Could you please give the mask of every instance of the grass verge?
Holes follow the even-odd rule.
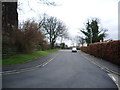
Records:
[[[54,52],[56,52],[60,49],[53,49],[53,50],[39,51],[37,51],[31,54],[19,54],[11,56],[3,56],[2,59],[2,66],[11,65],[15,64],[19,64],[23,63],[27,61],[36,59],[42,56],[44,56]]]

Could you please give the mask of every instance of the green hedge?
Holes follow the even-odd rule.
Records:
[[[120,65],[120,40],[114,40],[116,41],[102,42],[101,42],[90,44],[90,46],[84,47],[79,48],[82,50],[80,51],[83,51],[89,54],[93,55],[97,57],[102,58],[106,60],[110,61],[116,64]]]

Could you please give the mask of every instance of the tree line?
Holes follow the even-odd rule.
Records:
[[[37,50],[41,50],[52,49],[56,47],[56,40],[59,38],[61,38],[61,42],[60,46],[58,46],[62,48],[69,47],[64,44],[66,43],[62,43],[62,39],[64,38],[68,38],[66,25],[60,20],[55,17],[44,14],[40,20],[38,21],[40,22],[36,22],[33,20],[29,20],[23,23],[23,25],[18,26],[18,21],[17,7],[17,3],[2,3],[2,51],[3,55],[5,54],[9,55],[7,54],[27,53],[31,53]],[[90,43],[101,42],[105,40],[103,39],[107,36],[106,31],[108,30],[104,29],[100,29],[100,27],[98,24],[100,23],[99,19],[95,18],[91,18],[93,19],[88,19],[88,20],[85,24],[85,28],[80,29],[80,31],[85,37],[78,36],[77,39],[78,46],[80,46],[80,43],[83,47],[84,43],[87,43],[87,45],[90,45]],[[15,15],[11,16],[12,15],[10,11],[13,10]],[[13,19],[14,21],[11,20]]]
[[[49,16],[44,14],[43,18],[38,22],[36,22],[33,20],[29,20],[23,23],[23,25],[17,28],[16,26],[13,26],[10,32],[8,33],[9,32],[4,32],[3,39],[3,54],[8,54],[25,53],[31,53],[37,50],[41,50],[54,49],[55,47],[56,39],[59,37],[64,36],[67,30],[65,24],[61,21],[56,18],[57,17]],[[5,29],[4,31],[6,31]]]

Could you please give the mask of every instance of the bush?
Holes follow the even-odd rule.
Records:
[[[33,21],[26,21],[20,29],[18,29],[14,27],[13,26],[13,30],[11,30],[10,34],[7,40],[4,35],[3,52],[3,54],[8,54],[6,55],[10,54],[25,53],[31,53],[36,50],[45,50],[49,47],[47,41],[45,39],[44,35],[42,33],[39,25]]]
[[[106,60],[110,61],[116,64],[120,65],[120,51],[119,53],[120,49],[120,40],[114,40],[116,41],[102,42],[101,42],[90,44],[90,46],[84,47],[79,48],[82,50],[80,51],[82,51],[95,56],[101,58],[105,59]]]
[[[36,49],[38,44],[43,42],[44,41],[44,37],[39,28],[38,24],[33,21],[32,22],[28,21],[24,23],[23,27],[19,30],[15,30],[15,34],[17,35],[13,35],[16,40],[15,44],[18,46],[18,52],[31,53]]]

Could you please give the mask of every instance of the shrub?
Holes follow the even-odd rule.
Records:
[[[3,52],[8,55],[10,52],[10,54],[14,53],[12,54],[21,53],[31,53],[36,50],[38,49],[40,50],[44,50],[48,48],[48,44],[46,40],[45,39],[44,35],[42,33],[39,25],[37,25],[39,24],[33,21],[26,21],[20,29],[18,29],[15,27],[13,27],[13,29],[10,33],[8,40],[5,38],[3,45],[4,47]]]
[[[91,46],[83,47],[80,48],[81,50],[82,51],[95,56],[98,57],[99,57],[112,62],[116,64],[120,65],[120,51],[119,53],[120,49],[120,40],[116,40],[114,41],[104,42],[100,42],[94,43],[89,45]]]

